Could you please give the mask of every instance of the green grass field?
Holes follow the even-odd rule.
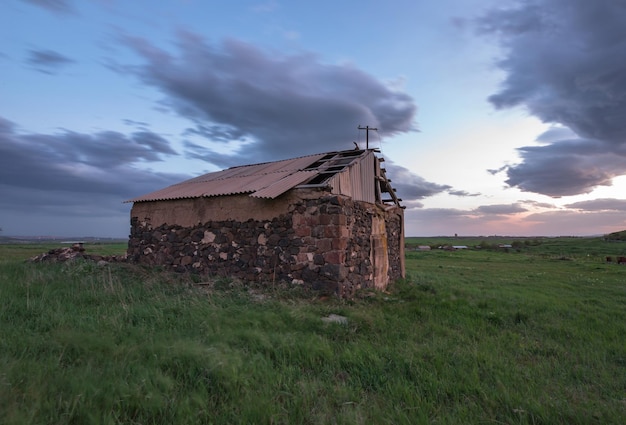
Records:
[[[509,249],[487,248],[454,251],[434,250],[422,252],[407,250],[407,280],[392,285],[386,293],[364,292],[351,301],[322,298],[298,288],[252,289],[221,278],[212,285],[198,285],[198,278],[119,264],[101,267],[83,261],[71,264],[33,264],[22,261],[52,247],[0,245],[0,424],[11,424],[427,424],[626,424],[626,265],[607,264],[604,257],[623,255],[626,244],[593,238],[553,238],[518,244]],[[483,241],[457,238],[407,238],[408,246],[438,244],[477,246]],[[88,253],[122,254],[124,245],[87,245]],[[321,319],[333,313],[347,317],[348,324],[327,323]]]

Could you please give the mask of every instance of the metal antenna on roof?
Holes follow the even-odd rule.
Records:
[[[376,128],[371,128],[368,126],[363,127],[359,125],[358,128],[360,130],[366,130],[366,150],[369,150],[369,131],[371,130],[378,131],[378,129]]]

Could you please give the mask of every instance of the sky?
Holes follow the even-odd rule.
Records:
[[[353,148],[355,142],[364,148],[366,134],[357,127],[370,126],[369,144],[382,152],[388,175],[404,203],[406,236],[579,236],[603,234],[626,229],[626,0],[360,0],[330,1],[242,0],[234,1],[184,0],[2,0],[0,12],[0,235],[127,237],[130,227],[130,199],[205,173],[235,166]]]

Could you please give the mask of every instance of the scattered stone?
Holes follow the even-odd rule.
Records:
[[[77,243],[69,247],[57,248],[30,258],[26,261],[33,262],[66,262],[81,259],[95,262],[99,266],[103,266],[112,263],[127,262],[127,255],[111,256],[93,255],[85,253],[85,249],[82,243]]]
[[[329,316],[325,317],[324,316],[321,320],[327,323],[335,323],[343,325],[347,325],[348,323],[348,318],[343,316],[334,314],[330,314]]]

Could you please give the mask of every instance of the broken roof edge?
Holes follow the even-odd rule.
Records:
[[[314,170],[302,170],[284,177],[276,182],[273,183],[266,187],[256,191],[250,194],[251,197],[259,198],[274,199],[284,193],[294,188],[315,176],[319,173]]]

